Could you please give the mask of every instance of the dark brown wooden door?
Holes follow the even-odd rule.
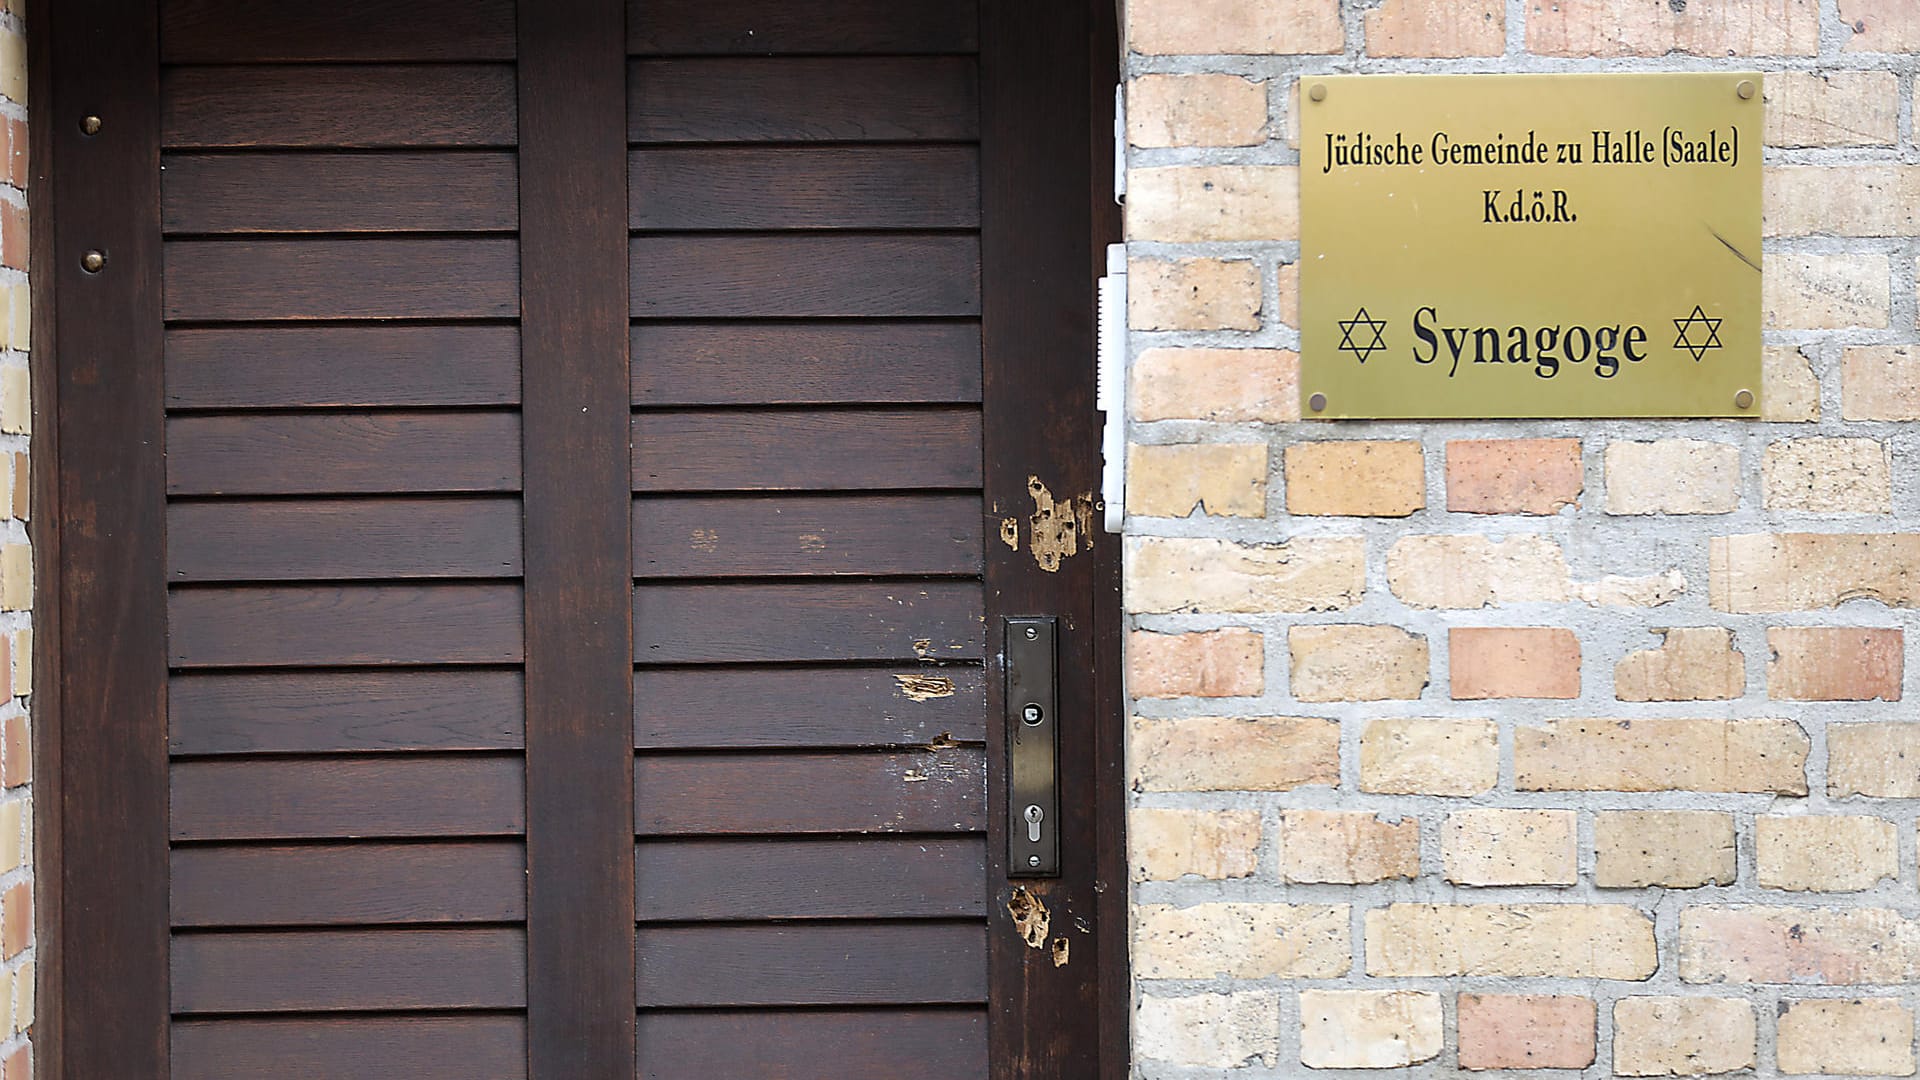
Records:
[[[1124,952],[1115,781],[1113,540],[1095,535],[1090,286],[1095,224],[1091,62],[1111,21],[1078,6],[858,0],[587,0],[300,4],[284,0],[78,1],[41,16],[43,269],[36,278],[52,339],[48,578],[57,817],[50,825],[49,1075],[80,1077],[321,1078],[1094,1077],[1124,1070]],[[1065,875],[1016,883],[1006,874],[1000,618],[1061,616]],[[1039,935],[1008,906],[1048,913]]]

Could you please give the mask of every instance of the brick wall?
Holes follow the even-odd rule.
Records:
[[[1920,357],[1915,278],[1920,246],[1920,3],[1915,0],[1129,0],[1131,431],[1127,552],[1137,1073],[1151,1078],[1300,1076],[1303,1066],[1445,1076],[1480,1069],[1565,1069],[1584,1075],[1913,1075],[1920,986],[1920,731],[1904,659],[1920,619]],[[1303,73],[1697,69],[1765,69],[1765,422],[1298,423],[1296,81]]]
[[[0,0],[0,1080],[31,1080],[30,1034],[34,1016],[35,970],[31,733],[28,706],[31,683],[33,563],[28,541],[30,408],[27,352],[29,332],[27,173],[27,74],[23,0]]]

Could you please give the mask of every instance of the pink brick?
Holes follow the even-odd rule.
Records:
[[[1594,1063],[1596,1040],[1596,1006],[1592,999],[1572,996],[1498,995],[1463,994],[1458,997],[1459,1064],[1464,1070],[1584,1068]]]
[[[1558,628],[1455,628],[1449,631],[1451,694],[1455,700],[1514,698],[1573,699],[1580,695],[1580,640],[1571,631]]]
[[[1446,450],[1447,510],[1466,513],[1550,515],[1567,506],[1577,506],[1584,482],[1579,439],[1500,439],[1449,441]]]

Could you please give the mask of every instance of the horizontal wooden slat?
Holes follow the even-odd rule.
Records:
[[[171,835],[175,841],[515,835],[524,832],[524,769],[519,756],[464,756],[304,760],[295,759],[178,761],[171,766]]]
[[[984,673],[980,667],[911,665],[893,667],[639,668],[635,676],[636,745],[641,748],[807,748],[926,745],[938,741],[983,741],[986,733]]]
[[[517,102],[513,66],[505,64],[430,64],[422,65],[298,65],[237,67],[227,66],[162,68],[161,78],[161,139],[167,148],[308,147],[371,148],[441,146],[511,147],[517,140]]]
[[[844,496],[696,497],[641,498],[634,502],[633,529],[634,573],[641,577],[740,577],[747,576],[979,574],[982,563],[982,501],[975,495],[850,495]]]
[[[516,749],[524,746],[524,686],[518,670],[431,670],[411,671],[179,674],[169,681],[170,750],[180,755]]]
[[[525,933],[517,928],[203,933],[176,934],[172,941],[172,1008],[176,1014],[405,1010],[515,1009],[525,1006]]]
[[[174,502],[167,509],[168,573],[175,582],[422,578],[515,578],[521,573],[521,508],[518,499],[364,499]]]
[[[719,926],[641,927],[637,950],[637,985],[640,1007],[974,1003],[986,999],[986,931],[984,925],[969,923],[926,924],[814,924],[790,926]]]
[[[362,1080],[381,1076],[404,1077],[408,1080],[527,1080],[525,1020],[517,1016],[456,1016],[395,1018],[365,1017],[339,1018],[186,1020],[172,1025],[170,1075],[175,1080],[257,1080],[269,1076],[285,1080]]]
[[[846,661],[979,660],[984,654],[983,595],[981,585],[969,582],[906,582],[861,584],[695,585],[647,585],[635,590],[635,655],[638,663],[726,663],[798,661]]]
[[[629,193],[631,227],[638,230],[935,229],[978,227],[979,221],[979,160],[977,148],[954,146],[876,148],[646,148],[631,155]]]
[[[828,323],[634,324],[631,335],[633,402],[640,406],[894,402],[966,403],[981,400],[981,339],[977,323]]]
[[[287,1080],[357,1080],[385,1076],[419,1080],[527,1080],[525,1022],[521,1017],[492,1015],[463,1017],[248,1019],[190,1020],[174,1023],[171,1035],[171,1077],[175,1080],[260,1080],[263,1076]]]
[[[913,837],[878,840],[706,840],[641,842],[636,849],[637,914],[640,921],[983,917],[986,897],[984,840],[980,837],[942,838]]]
[[[773,835],[860,832],[887,833],[984,831],[984,753],[975,747],[905,752],[774,754],[641,754],[636,761],[636,832],[641,835]]]
[[[519,416],[503,412],[225,415],[172,416],[166,424],[169,495],[349,494],[366,493],[503,492],[519,490],[521,457]]]
[[[164,63],[246,63],[272,61],[377,60],[511,60],[515,54],[515,6],[512,0],[412,0],[402,5],[386,0],[331,0],[323,4],[289,4],[279,0],[165,0],[160,6],[161,56]]]
[[[748,236],[654,234],[634,236],[630,249],[632,314],[637,318],[920,317],[976,316],[979,312],[979,244],[976,236],[939,234],[847,235],[798,233]]]
[[[732,411],[640,411],[633,418],[634,489],[639,492],[978,488],[982,471],[981,417],[974,407],[914,409],[857,408]]]
[[[638,1042],[641,1080],[686,1080],[691,1077],[777,1077],[781,1080],[845,1080],[849,1077],[910,1077],[914,1080],[981,1080],[988,1057],[985,1011],[959,1008],[921,1009],[892,1009],[773,1011],[644,1011],[639,1015]]]
[[[629,51],[636,54],[897,53],[967,52],[977,48],[978,6],[974,0],[834,0],[815,4],[798,0],[629,0],[627,27]]]
[[[344,925],[521,921],[525,919],[526,865],[524,848],[517,842],[184,847],[170,852],[170,914],[174,927]]]
[[[750,142],[970,140],[979,137],[976,65],[972,58],[782,58],[643,60],[633,62],[629,79],[629,138],[636,143],[689,142]]]
[[[411,232],[511,231],[517,224],[517,180],[514,154],[494,152],[399,152],[371,154],[316,153],[170,154],[162,161],[163,226],[168,232],[198,234],[234,233]]]
[[[260,666],[328,666],[397,664],[518,663],[522,658],[522,605],[519,585],[390,585],[176,589],[169,595],[169,662],[180,667]]]
[[[401,406],[512,405],[519,402],[519,336],[517,327],[497,325],[420,325],[171,328],[165,333],[166,399],[169,408],[251,408]]]
[[[510,237],[451,238],[242,240],[174,240],[164,245],[164,308],[167,319],[189,321],[428,318],[510,318],[518,316],[518,243]]]

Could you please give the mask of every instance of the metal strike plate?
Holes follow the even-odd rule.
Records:
[[[1007,816],[1008,864],[1010,877],[1056,877],[1060,871],[1059,801],[1058,782],[1057,620],[1052,617],[1007,617],[1005,621],[1005,702],[1009,771]]]

